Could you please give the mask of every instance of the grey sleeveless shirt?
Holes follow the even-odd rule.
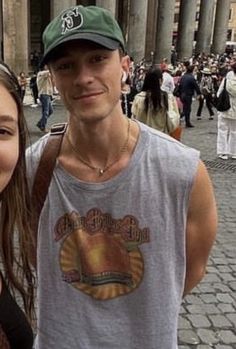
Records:
[[[58,164],[56,165],[46,201],[40,217],[38,243],[38,332],[36,349],[176,349],[177,345],[177,324],[184,284],[186,259],[185,254],[185,237],[186,219],[190,193],[199,161],[199,153],[161,133],[140,123],[140,136],[135,150],[128,166],[112,179],[99,184],[82,182],[69,174]],[[29,179],[32,180],[43,148],[47,139],[46,135],[36,143],[27,151],[28,171]]]

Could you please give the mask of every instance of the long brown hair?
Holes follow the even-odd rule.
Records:
[[[148,108],[149,110],[150,104],[152,106],[154,111],[158,111],[163,108],[167,109],[168,111],[168,104],[167,95],[161,91],[161,85],[162,73],[160,69],[156,68],[157,69],[152,69],[147,72],[144,81],[143,85],[142,90],[146,92],[146,95],[144,103],[145,105],[145,111],[147,114]]]
[[[26,176],[25,150],[26,146],[28,132],[26,122],[24,116],[22,103],[20,97],[20,88],[16,77],[6,64],[0,61],[0,83],[6,88],[13,98],[17,106],[18,114],[19,142],[19,157],[12,176],[8,184],[0,195],[1,202],[0,213],[0,253],[4,271],[4,277],[13,295],[20,294],[23,301],[25,311],[29,319],[33,321],[34,315],[34,301],[35,279],[34,274],[30,262],[30,250],[32,247],[32,236],[30,228],[30,217],[31,213],[30,206],[30,196]]]

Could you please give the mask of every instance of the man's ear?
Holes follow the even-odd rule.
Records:
[[[130,66],[130,58],[127,54],[125,57],[124,55],[121,59],[121,64],[123,72],[127,73],[126,74],[126,79],[127,77],[129,72]]]

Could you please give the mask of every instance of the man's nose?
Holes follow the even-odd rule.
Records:
[[[75,70],[74,80],[74,84],[77,85],[81,85],[90,83],[93,81],[93,77],[91,69],[87,66],[82,64],[83,65],[78,65]]]

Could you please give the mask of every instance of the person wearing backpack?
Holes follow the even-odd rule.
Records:
[[[217,92],[217,96],[218,98],[225,85],[226,91],[228,92],[230,104],[230,108],[226,111],[218,111],[217,137],[217,154],[220,159],[226,160],[230,159],[236,160],[236,62],[231,62],[231,69],[223,79],[221,83]]]

